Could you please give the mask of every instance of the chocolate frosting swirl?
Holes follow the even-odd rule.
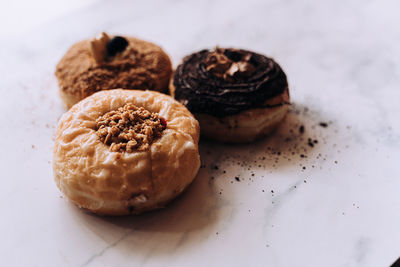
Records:
[[[226,49],[216,48],[216,51],[203,50],[185,57],[182,64],[178,66],[174,75],[175,98],[186,106],[192,113],[204,113],[219,117],[236,114],[247,109],[262,107],[269,107],[265,103],[268,99],[272,98],[282,93],[288,86],[286,75],[278,64],[272,59],[257,53],[245,50],[239,50],[230,48]],[[232,67],[226,67],[226,61],[230,62],[230,66],[234,66],[241,71],[232,72]],[[222,61],[219,66],[215,67],[216,61],[221,61],[220,57],[223,57]],[[244,65],[245,69],[237,68]],[[221,69],[226,73],[221,73]]]

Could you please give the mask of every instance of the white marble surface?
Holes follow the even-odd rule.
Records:
[[[110,1],[98,2],[63,16],[24,34],[0,37],[0,114],[1,132],[0,145],[1,189],[0,252],[1,266],[344,266],[388,266],[400,256],[400,104],[400,32],[399,1],[357,0],[337,2],[333,0],[277,1],[161,1]],[[144,215],[120,218],[104,218],[84,213],[63,198],[53,182],[51,165],[53,137],[57,120],[65,110],[57,94],[57,86],[53,73],[56,63],[71,44],[104,30],[113,33],[133,35],[159,43],[171,56],[176,66],[184,55],[205,47],[232,46],[255,50],[274,57],[287,72],[294,105],[285,122],[273,136],[251,145],[232,146],[201,142],[201,158],[204,165],[194,183],[185,194],[164,210]],[[318,144],[311,148],[307,145],[307,138],[318,139]],[[305,125],[305,132],[301,137],[297,131],[300,125]],[[327,128],[318,126],[318,122],[331,122]]]

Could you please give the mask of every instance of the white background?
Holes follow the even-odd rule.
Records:
[[[229,1],[33,1],[2,2],[0,12],[0,126],[0,167],[2,171],[0,182],[0,208],[2,216],[0,223],[0,255],[3,266],[245,266],[388,266],[400,256],[400,199],[399,194],[400,118],[400,34],[399,1],[387,1]],[[164,210],[139,216],[119,218],[103,218],[83,212],[63,198],[53,182],[51,165],[53,138],[57,120],[65,110],[57,92],[57,83],[53,74],[57,62],[73,43],[85,38],[90,38],[101,31],[135,36],[158,43],[169,53],[176,67],[183,56],[203,48],[211,48],[217,45],[247,48],[274,57],[286,72],[290,86],[292,102],[291,112],[275,134],[251,145],[232,146],[201,141],[200,146],[203,167],[189,190]],[[319,142],[312,148],[307,145],[308,137]],[[304,124],[306,131],[301,137],[297,129]],[[330,122],[327,128],[319,127],[319,122]],[[271,149],[282,154],[272,154]]]

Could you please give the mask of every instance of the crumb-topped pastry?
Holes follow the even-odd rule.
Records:
[[[153,91],[125,90],[116,89],[98,92],[77,103],[60,119],[56,133],[53,165],[56,184],[69,199],[80,207],[99,214],[114,215],[135,214],[163,207],[167,203],[178,195],[190,184],[197,174],[200,164],[198,149],[199,131],[198,122],[186,108],[169,96]]]
[[[272,131],[282,120],[287,111],[289,102],[289,94],[286,76],[281,68],[273,59],[247,50],[217,47],[214,51],[203,50],[185,57],[182,64],[178,66],[175,72],[173,82],[170,87],[170,94],[187,107],[199,121],[201,128],[201,134],[206,137],[226,142],[249,142]]]
[[[168,91],[168,85],[172,72],[172,67],[171,62],[167,54],[157,45],[133,37],[111,36],[104,33],[93,39],[81,41],[72,46],[57,65],[55,74],[58,80],[61,96],[68,108],[82,99],[100,90],[120,88],[131,89],[146,89],[164,92]]]

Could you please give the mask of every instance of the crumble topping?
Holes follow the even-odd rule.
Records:
[[[96,121],[96,133],[104,144],[109,145],[112,152],[124,152],[143,151],[147,150],[154,140],[160,137],[163,130],[165,130],[167,125],[165,119],[161,118],[157,113],[153,113],[141,107],[136,107],[135,105],[128,103],[117,110],[111,111],[99,117]]]
[[[214,51],[209,54],[205,60],[206,70],[212,73],[216,76],[232,82],[235,78],[240,80],[248,77],[252,75],[255,71],[255,67],[251,62],[251,53],[243,53],[238,50],[232,49],[223,49],[216,47]],[[232,57],[230,57],[225,53],[230,53]]]

